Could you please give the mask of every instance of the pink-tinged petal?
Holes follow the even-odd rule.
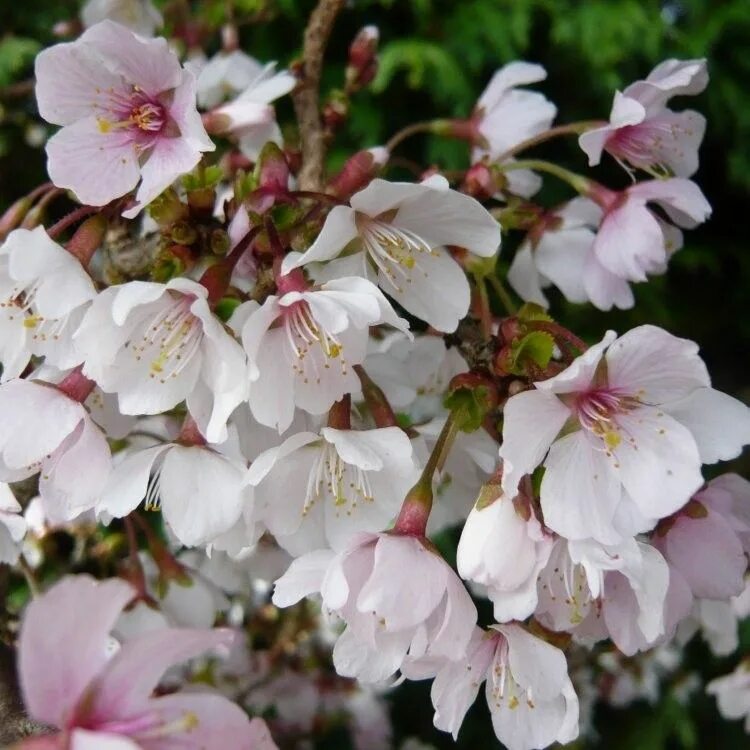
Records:
[[[138,204],[122,213],[127,218],[134,218],[147,205],[157,197],[179,177],[191,171],[201,159],[201,152],[191,143],[181,137],[161,137],[150,151],[141,170],[142,180],[135,197]]]
[[[448,662],[438,671],[431,688],[431,700],[435,709],[434,724],[437,728],[451,733],[455,741],[465,716],[478,695],[479,689],[493,658],[496,640],[479,628],[475,628],[465,658],[452,662]]]
[[[292,269],[313,261],[320,261],[329,260],[337,256],[345,246],[358,236],[358,232],[355,222],[355,211],[347,206],[335,206],[328,214],[321,230],[313,243],[306,251],[291,262],[289,258],[285,258],[282,264],[282,273],[286,274]]]
[[[163,17],[154,6],[151,0],[101,0],[88,0],[81,9],[80,18],[86,28],[91,27],[100,22],[109,19],[129,28],[142,36],[149,37],[154,35],[156,29],[163,26]]]
[[[542,290],[542,286],[547,280],[539,273],[531,245],[525,242],[521,246],[516,253],[507,274],[508,281],[514,290],[523,300],[536,303],[545,308],[549,307],[549,301]]]
[[[242,343],[249,361],[249,374],[251,381],[257,380],[261,372],[257,364],[257,359],[263,348],[264,338],[274,321],[282,314],[278,301],[278,297],[270,295],[261,307],[253,300],[238,307],[233,316],[233,321],[237,318],[244,317],[244,321],[241,325],[241,333]]]
[[[375,613],[377,617],[385,619],[386,627],[391,631],[413,628],[426,620],[439,604],[445,592],[447,575],[453,575],[445,562],[415,538],[380,535],[375,550],[374,564],[371,575],[360,591],[357,600],[357,610],[363,613]],[[398,579],[401,585],[394,587],[389,583]],[[408,608],[403,605],[409,601]],[[408,569],[408,575],[403,574]]]
[[[665,517],[682,507],[703,483],[700,459],[695,441],[689,430],[668,415],[653,407],[642,407],[629,414],[618,417],[618,426],[622,440],[613,452],[623,486],[646,517],[657,518]]]
[[[591,129],[586,131],[579,136],[578,141],[579,146],[588,158],[588,162],[589,166],[595,166],[599,164],[608,138],[616,129],[608,124],[603,126]]]
[[[48,159],[48,173],[56,186],[72,190],[80,202],[90,205],[101,206],[130,192],[137,184],[140,172],[136,151],[128,136],[122,131],[102,132],[95,117],[91,116],[67,125],[49,139],[46,148]]]
[[[179,130],[179,138],[195,149],[202,152],[213,151],[215,146],[208,135],[203,124],[201,116],[196,107],[196,81],[194,75],[188,70],[182,70],[182,79],[178,87],[174,90],[169,108],[169,115]]]
[[[81,119],[95,115],[108,108],[110,89],[124,92],[126,87],[121,78],[104,67],[98,55],[88,46],[79,42],[58,44],[40,52],[35,61],[36,96],[40,117],[53,124],[67,125]]]
[[[628,203],[633,197],[641,201],[654,202],[661,206],[672,222],[685,229],[690,229],[705,221],[712,213],[711,206],[696,183],[684,178],[675,177],[670,179],[662,180],[652,180],[639,183],[628,189]]]
[[[701,114],[692,110],[676,113],[667,111],[662,115],[649,120],[649,127],[668,129],[671,137],[661,138],[653,148],[653,154],[657,162],[666,165],[678,177],[690,177],[697,171],[699,164],[698,150],[704,136],[706,127],[706,118]]]
[[[39,484],[39,491],[45,502],[58,509],[58,517],[72,518],[93,507],[100,497],[111,471],[111,455],[108,443],[98,426],[86,415],[74,432],[70,434],[50,456],[43,461]]]
[[[711,388],[699,388],[682,400],[668,405],[668,411],[676,420],[689,429],[698,446],[701,461],[705,463],[714,463],[720,460],[730,460],[740,455],[743,446],[750,443],[750,409],[742,402],[726,394]]]
[[[674,402],[690,394],[697,389],[710,385],[708,371],[698,353],[698,345],[689,340],[679,338],[655,326],[644,325],[630,330],[611,345],[606,355],[608,384],[612,387],[636,395],[645,404],[654,405]]]
[[[646,208],[645,200],[629,195],[623,203],[606,214],[595,240],[594,249],[601,264],[617,276],[634,281],[646,281],[646,275],[652,268],[662,266],[665,262],[665,246],[663,233],[658,222],[652,213]]]
[[[695,598],[726,599],[740,594],[744,586],[744,576],[747,566],[744,551],[736,532],[725,518],[716,512],[709,511],[707,516],[695,519],[685,515],[679,516],[666,535],[663,545],[664,553],[672,568],[677,568],[688,584]]]
[[[535,256],[536,265],[540,273],[561,290],[564,296],[571,302],[582,303],[588,299],[583,282],[583,271],[586,259],[592,248],[595,236],[592,230],[586,227],[572,227],[561,231],[544,233],[537,246]]]
[[[22,624],[19,649],[19,675],[26,708],[35,720],[58,727],[66,727],[66,721],[72,717],[84,692],[105,667],[109,659],[108,644],[109,634],[122,610],[135,594],[134,590],[122,580],[113,579],[100,583],[87,576],[66,577],[42,596],[32,601],[27,607]]]
[[[520,481],[524,475],[532,473],[541,462],[555,439],[570,416],[570,410],[554,395],[534,390],[518,394],[510,398],[504,407],[503,439],[499,454],[504,463],[503,482],[503,491],[510,497],[514,496]]]
[[[608,330],[600,342],[589,347],[583,354],[579,356],[563,371],[554,377],[533,383],[536,389],[545,393],[565,395],[587,390],[596,374],[605,351],[617,337],[614,331]]]
[[[641,103],[616,91],[610,116],[610,124],[601,128],[593,129],[582,134],[579,138],[579,145],[589,158],[589,166],[596,166],[600,161],[602,151],[606,146],[607,138],[619,128],[636,125],[642,122],[646,115],[645,109]]]
[[[273,741],[271,734],[265,722],[261,719],[256,717],[250,721],[250,728],[251,750],[278,750],[277,746]]]
[[[587,298],[598,308],[605,311],[609,310],[614,306],[620,309],[631,309],[634,305],[634,297],[628,281],[617,276],[603,266],[599,261],[595,252],[590,252],[584,264],[582,278],[583,285]]]
[[[146,495],[152,467],[157,458],[165,451],[169,449],[172,445],[165,444],[130,453],[116,465],[102,494],[101,499],[97,506],[97,512],[105,512],[116,518],[125,516],[137,507]]]
[[[477,610],[470,596],[463,583],[450,569],[446,577],[446,589],[443,602],[444,610],[439,630],[433,630],[428,647],[428,653],[452,660],[459,658],[465,653],[471,637],[477,625]]]
[[[320,592],[328,568],[335,555],[331,550],[318,550],[299,557],[292,562],[284,575],[275,582],[273,601],[277,607],[286,607],[296,603],[306,596]]]
[[[546,526],[569,539],[583,539],[591,537],[605,544],[620,542],[620,537],[614,526],[615,511],[621,499],[622,489],[611,459],[593,443],[582,429],[557,441],[553,444],[545,461],[545,472],[541,487],[541,501]]]
[[[123,77],[128,84],[137,86],[150,96],[154,96],[177,87],[180,83],[183,72],[178,59],[165,38],[148,39],[138,36],[121,25],[108,21],[103,21],[87,30],[79,39],[80,44],[90,46],[99,56],[104,67],[112,73]]]
[[[53,452],[76,428],[83,419],[85,412],[80,404],[67,397],[54,387],[30,381],[12,380],[0,386],[0,412],[3,416],[0,422],[0,452],[2,463],[11,469],[24,469],[34,464]],[[40,415],[44,415],[44,429],[39,429]],[[29,415],[36,415],[37,419],[31,419]]]
[[[90,686],[91,693],[87,696],[85,720],[95,726],[105,724],[109,720],[124,719],[143,711],[149,703],[149,698],[167,669],[209,651],[219,649],[228,650],[235,636],[231,630],[224,629],[206,630],[169,628],[151,631],[125,642],[108,664],[106,668]]]
[[[671,97],[681,95],[695,95],[703,91],[708,83],[708,73],[705,59],[683,60],[669,59],[656,66],[651,72],[645,81],[637,81],[626,88],[625,95],[637,99],[651,112],[660,110]]]
[[[376,646],[372,645],[357,635],[350,624],[339,637],[333,650],[333,663],[337,673],[342,676],[355,677],[364,683],[378,683],[391,678],[403,662],[410,644],[411,631],[392,633],[378,633]]]
[[[155,282],[136,281],[135,281],[109,288],[113,291],[114,297],[111,302],[111,316],[116,325],[121,326],[126,323],[131,313],[139,306],[159,300],[166,292],[166,286]]]

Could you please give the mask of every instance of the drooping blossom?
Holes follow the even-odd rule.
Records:
[[[46,739],[48,749],[89,748],[120,750],[159,750],[176,746],[198,750],[218,750],[230,747],[242,750],[258,750],[254,740],[264,727],[251,724],[245,712],[218,693],[188,691],[153,697],[163,673],[171,666],[209,651],[229,648],[234,634],[227,630],[157,629],[127,641],[112,654],[110,633],[120,613],[135,595],[135,591],[121,579],[98,582],[87,576],[72,576],[64,579],[27,607],[22,624],[19,648],[19,673],[25,707],[32,718],[59,731]],[[28,746],[33,749],[36,740],[30,739]]]
[[[296,555],[324,548],[343,549],[355,532],[377,532],[386,528],[397,514],[405,495],[418,479],[418,473],[409,439],[399,427],[364,430],[348,430],[325,427],[318,433],[300,432],[287,439],[284,443],[261,454],[251,465],[247,481],[256,486],[255,499],[260,517],[282,547]]]
[[[472,160],[487,159],[491,162],[496,162],[508,151],[522,142],[549,129],[557,113],[557,107],[542,94],[517,87],[542,81],[548,76],[545,70],[541,65],[520,61],[514,61],[504,66],[495,73],[479,99],[471,119],[472,127],[484,142],[475,146],[472,153]],[[513,194],[529,198],[541,188],[541,178],[527,168],[507,171],[508,190]],[[505,163],[511,159],[502,159]]]
[[[621,652],[629,655],[652,646],[665,630],[665,600],[669,583],[669,568],[661,555],[653,546],[630,539],[616,545],[606,546],[588,540],[575,542],[558,539],[555,543],[546,566],[539,576],[536,617],[548,628],[558,631],[569,631],[586,644],[610,637]]]
[[[676,514],[664,520],[657,528],[654,543],[669,563],[671,575],[680,575],[695,598],[726,600],[741,593],[744,587],[744,576],[748,565],[745,555],[750,553],[750,513],[747,502],[750,497],[750,483],[736,475],[724,475],[714,480],[693,496],[690,502]]]
[[[107,480],[111,467],[111,454],[106,439],[80,402],[52,384],[40,381],[15,379],[0,385],[0,412],[4,416],[0,422],[0,481],[18,481],[39,473],[39,491],[46,505],[55,509],[55,517],[71,519],[94,506]]]
[[[445,246],[457,245],[480,257],[492,257],[500,246],[500,228],[494,218],[474,199],[450,189],[444,177],[435,175],[418,184],[396,183],[374,178],[366,188],[350,197],[350,206],[335,206],[329,213],[318,237],[303,255],[286,258],[282,267],[285,272],[310,262],[332,260],[351,244],[352,256],[346,258],[348,268],[358,267],[358,274],[375,279],[386,292],[409,312],[441,331],[452,332],[469,310],[470,288],[464,272]]]
[[[537,607],[537,581],[539,574],[547,563],[553,544],[552,536],[544,532],[530,505],[520,495],[513,501],[502,494],[498,485],[489,483],[482,488],[476,505],[470,513],[463,528],[457,551],[457,569],[461,578],[486,586],[488,598],[493,602],[495,619],[499,622],[527,619]]]
[[[80,13],[81,20],[86,28],[90,28],[100,22],[107,20],[115,22],[130,29],[141,36],[148,37],[153,36],[156,30],[163,25],[163,18],[161,14],[153,4],[152,0],[87,0]]]
[[[475,700],[484,681],[486,699],[496,736],[508,750],[536,750],[558,742],[565,744],[578,737],[579,702],[568,672],[564,654],[559,649],[529,633],[520,624],[492,625],[487,631],[476,627],[464,656],[459,660],[410,665],[404,669],[410,678],[421,679],[435,675],[430,695],[435,709],[434,723],[437,728],[451,733],[456,740],[464,717]]]
[[[503,442],[499,451],[506,464],[502,487],[507,494],[515,494],[520,479],[541,464],[545,467],[540,493],[545,525],[568,539],[593,538],[605,544],[617,543],[622,537],[653,528],[657,519],[670,515],[683,506],[702,484],[701,463],[733,458],[750,439],[750,411],[744,404],[710,387],[710,378],[694,343],[652,326],[639,326],[619,338],[611,331],[557,376],[535,383],[533,389],[510,397],[504,409]]]
[[[227,451],[225,447],[198,443],[190,445],[170,442],[131,452],[117,464],[97,506],[97,511],[113,517],[123,517],[135,509],[143,500],[148,510],[161,509],[164,519],[179,541],[188,546],[207,544],[231,529],[241,516],[245,505],[247,491],[243,483],[246,465],[239,455]]]
[[[609,274],[598,273],[589,284],[593,290],[598,282],[604,289],[599,293],[605,297],[624,298],[623,281],[645,282],[648,275],[664,274],[671,255],[683,245],[682,233],[678,227],[690,229],[707,220],[711,213],[711,207],[696,184],[684,178],[673,178],[664,180],[652,180],[638,183],[620,192],[615,192],[599,187],[594,190],[591,196],[605,211],[594,242],[594,253],[599,263]],[[657,204],[669,218],[669,223],[661,218],[647,206],[651,203]]]
[[[74,339],[85,361],[84,370],[105,392],[117,394],[120,411],[125,414],[156,414],[167,410],[186,400],[188,409],[208,442],[222,442],[227,437],[226,422],[231,413],[246,397],[247,381],[245,357],[241,347],[209,308],[206,287],[189,279],[178,277],[165,284],[137,281],[110,287],[101,293],[88,310]]]
[[[629,308],[633,306],[634,299],[627,280],[617,276],[602,265],[594,251],[595,233],[602,219],[602,209],[589,199],[578,197],[541,217],[518,249],[508,272],[508,282],[524,300],[548,307],[549,301],[543,290],[554,284],[568,301],[578,303],[590,302],[600,309],[607,310],[612,307]]]
[[[37,102],[41,116],[50,123],[63,126],[47,143],[48,173],[55,184],[73,191],[82,203],[100,206],[130,192],[139,184],[135,206],[124,212],[127,217],[134,216],[179,177],[193,169],[201,158],[201,153],[215,149],[206,133],[195,105],[195,80],[192,73],[183,68],[165,39],[146,39],[111,21],[103,21],[89,29],[76,41],[53,46],[39,53],[35,65]]]
[[[22,508],[9,486],[5,483],[0,483],[0,564],[15,565],[20,553],[20,543],[26,534],[27,524],[22,512]]]
[[[453,570],[425,540],[410,536],[361,533],[352,538],[344,551],[317,550],[297,558],[276,584],[273,600],[278,607],[288,606],[311,594],[320,592],[324,607],[339,616],[347,626],[336,642],[333,653],[334,664],[339,675],[357,678],[365,682],[378,682],[389,678],[401,667],[408,652],[409,658],[438,657],[454,660],[462,658],[476,623],[476,607]]]
[[[715,695],[719,711],[724,718],[732,720],[744,719],[744,728],[746,733],[750,734],[750,663],[746,660],[739,664],[733,672],[723,677],[717,678],[708,683],[706,690],[710,695]]]
[[[353,277],[323,283],[319,288],[306,289],[302,286],[267,297],[262,307],[252,302],[240,306],[233,317],[232,325],[241,329],[242,343],[249,360],[250,374],[249,404],[255,418],[262,424],[284,431],[292,421],[296,406],[312,414],[322,414],[346,394],[358,390],[360,384],[352,367],[365,359],[369,327],[384,323],[403,331],[408,329],[408,323],[397,315],[380,290],[366,279]]]
[[[652,173],[670,173],[680,177],[690,177],[698,169],[698,150],[705,131],[705,118],[700,113],[690,110],[675,113],[666,107],[667,103],[672,96],[695,95],[704,90],[708,82],[708,76],[705,59],[682,61],[671,59],[659,64],[646,79],[633,83],[622,92],[616,92],[608,124],[587,131],[579,137],[579,144],[588,157],[590,167],[599,164],[603,150],[622,163]]]
[[[2,380],[6,381],[22,374],[32,355],[43,356],[48,363],[64,370],[78,365],[82,360],[75,347],[72,338],[89,304],[97,295],[93,281],[75,257],[49,238],[43,227],[39,226],[33,230],[15,229],[0,248],[0,360],[3,366]]]
[[[281,146],[282,138],[272,102],[291,91],[297,83],[297,79],[288,71],[275,71],[275,62],[263,66],[240,51],[221,53],[208,62],[201,71],[198,81],[199,102],[203,107],[214,107],[204,118],[211,133],[220,134],[230,134],[237,139],[241,152],[250,159],[256,160],[264,145],[269,141]],[[221,104],[227,93],[237,94],[229,102]]]

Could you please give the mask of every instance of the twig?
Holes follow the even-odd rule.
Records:
[[[323,191],[324,163],[326,149],[325,134],[319,107],[319,92],[323,58],[330,33],[336,17],[343,7],[345,0],[319,0],[318,4],[310,16],[304,36],[300,86],[292,94],[295,111],[299,126],[302,156],[302,167],[299,174],[299,185],[302,190]]]

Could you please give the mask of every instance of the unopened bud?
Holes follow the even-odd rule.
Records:
[[[348,87],[361,88],[370,83],[374,78],[377,72],[377,56],[379,37],[379,32],[377,26],[369,25],[361,29],[355,37],[349,48],[349,60],[346,71],[346,82]]]
[[[212,253],[216,255],[222,256],[227,254],[231,246],[231,242],[228,233],[224,230],[220,229],[216,229],[211,232],[210,239],[210,248]]]
[[[187,206],[180,199],[176,191],[172,188],[169,188],[162,193],[149,205],[148,210],[151,217],[161,226],[169,226],[186,218],[188,213]]]
[[[269,141],[264,146],[259,155],[254,172],[254,178],[259,189],[265,193],[275,195],[283,195],[288,193],[289,185],[290,170],[284,153],[275,142]]]
[[[335,91],[324,105],[322,114],[323,122],[329,129],[334,130],[340,128],[347,118],[349,111],[348,99],[343,92]]]
[[[179,221],[173,225],[170,231],[170,236],[173,241],[179,245],[191,245],[198,239],[198,233],[193,225],[186,221]]]
[[[377,147],[357,152],[347,160],[342,169],[332,180],[328,191],[341,198],[347,198],[367,185],[378,173],[389,157],[389,152],[383,147]]]
[[[79,260],[84,267],[88,266],[95,252],[101,245],[108,228],[108,222],[104,215],[100,213],[89,217],[80,225],[66,245],[66,249]]]
[[[497,184],[489,165],[480,162],[471,166],[465,175],[462,190],[469,195],[479,200],[486,200],[492,197],[497,191]]]
[[[233,52],[239,48],[239,37],[237,27],[232,24],[225,24],[221,30],[222,47],[224,52]]]

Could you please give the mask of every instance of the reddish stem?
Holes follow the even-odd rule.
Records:
[[[101,211],[103,207],[87,206],[81,206],[68,214],[62,218],[57,222],[47,229],[47,233],[50,238],[55,239],[68,228],[90,215]]]

